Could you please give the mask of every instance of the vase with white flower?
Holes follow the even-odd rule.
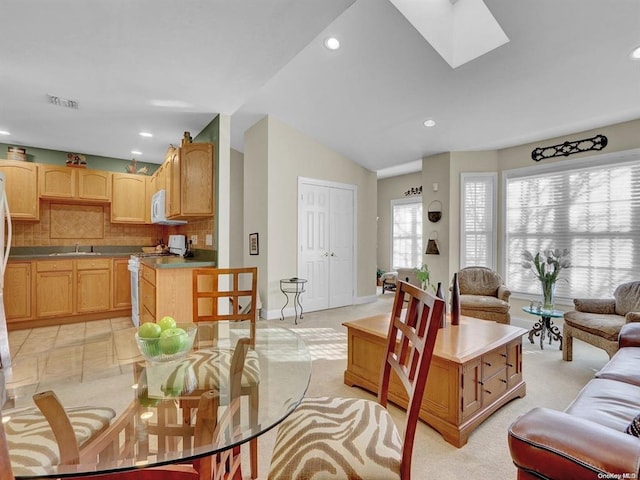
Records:
[[[550,249],[535,254],[535,257],[530,251],[524,251],[523,256],[524,260],[521,267],[531,270],[541,283],[543,298],[543,309],[548,310],[553,310],[554,306],[555,287],[561,270],[572,266],[568,258],[570,250]]]

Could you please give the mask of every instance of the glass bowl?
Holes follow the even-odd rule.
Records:
[[[182,329],[186,332],[186,336],[182,336],[182,338],[172,337],[168,338],[148,338],[140,337],[136,331],[135,338],[140,351],[146,360],[154,362],[166,362],[179,359],[185,357],[189,352],[193,345],[197,330],[196,324],[192,323],[180,323],[175,326]]]

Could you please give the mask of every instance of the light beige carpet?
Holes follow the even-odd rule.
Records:
[[[509,424],[520,415],[537,406],[564,409],[580,390],[609,359],[605,352],[579,341],[574,341],[574,362],[564,362],[556,341],[540,350],[538,339],[532,345],[525,334],[523,338],[523,370],[527,388],[526,397],[515,400],[501,408],[472,433],[467,445],[459,449],[444,441],[438,432],[421,421],[416,434],[412,470],[413,478],[417,480],[428,479],[448,480],[472,478],[476,480],[489,479],[516,479],[516,470],[511,461],[507,443],[507,432]],[[346,366],[346,329],[342,326],[343,322],[390,311],[393,294],[378,295],[378,302],[306,314],[295,326],[292,318],[268,321],[274,324],[291,328],[300,334],[309,346],[313,359],[312,376],[308,396],[324,395],[358,397],[375,399],[374,395],[358,388],[347,387],[343,382],[343,373]],[[274,430],[260,437],[259,444],[259,479],[266,479],[275,434]],[[534,325],[535,317],[512,317],[512,324],[528,329]],[[244,448],[244,478],[249,478],[248,448]],[[391,407],[392,412],[399,413],[395,407]]]

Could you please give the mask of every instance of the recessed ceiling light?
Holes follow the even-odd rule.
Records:
[[[154,136],[152,135],[154,134],[147,132],[143,131],[139,133],[140,136],[149,138]]]
[[[136,155],[142,155],[142,152],[138,150],[131,150],[131,154]]]
[[[338,39],[334,37],[330,37],[326,39],[325,38],[324,45],[330,50],[336,50],[340,48],[340,43]]]
[[[177,100],[158,99],[154,100],[151,100],[149,103],[153,106],[164,108],[191,108],[192,106],[191,104],[183,101]]]
[[[10,132],[9,131],[1,130],[0,131],[0,135],[10,135]]]
[[[436,122],[434,120],[430,119],[423,121],[423,125],[426,127],[432,127],[436,125]]]
[[[633,59],[640,59],[640,47],[637,47],[631,52],[630,57]]]

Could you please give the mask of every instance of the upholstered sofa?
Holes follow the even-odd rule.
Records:
[[[616,288],[612,299],[574,299],[574,310],[564,313],[563,339],[564,337],[563,359],[571,362],[573,354],[573,338],[579,339],[592,345],[605,350],[611,359],[618,349],[618,338],[620,330],[625,323],[640,322],[640,281],[623,283]]]
[[[625,432],[640,413],[640,323],[628,323],[621,328],[619,338],[619,350],[583,389],[563,412],[545,408],[536,408],[518,418],[509,428],[508,441],[512,459],[518,470],[517,479],[577,479],[640,478],[640,438]]]
[[[460,295],[461,314],[466,316],[493,321],[506,324],[510,324],[510,305],[509,300],[511,292],[504,284],[501,276],[496,272],[488,268],[475,266],[461,269],[458,273],[458,279]]]

